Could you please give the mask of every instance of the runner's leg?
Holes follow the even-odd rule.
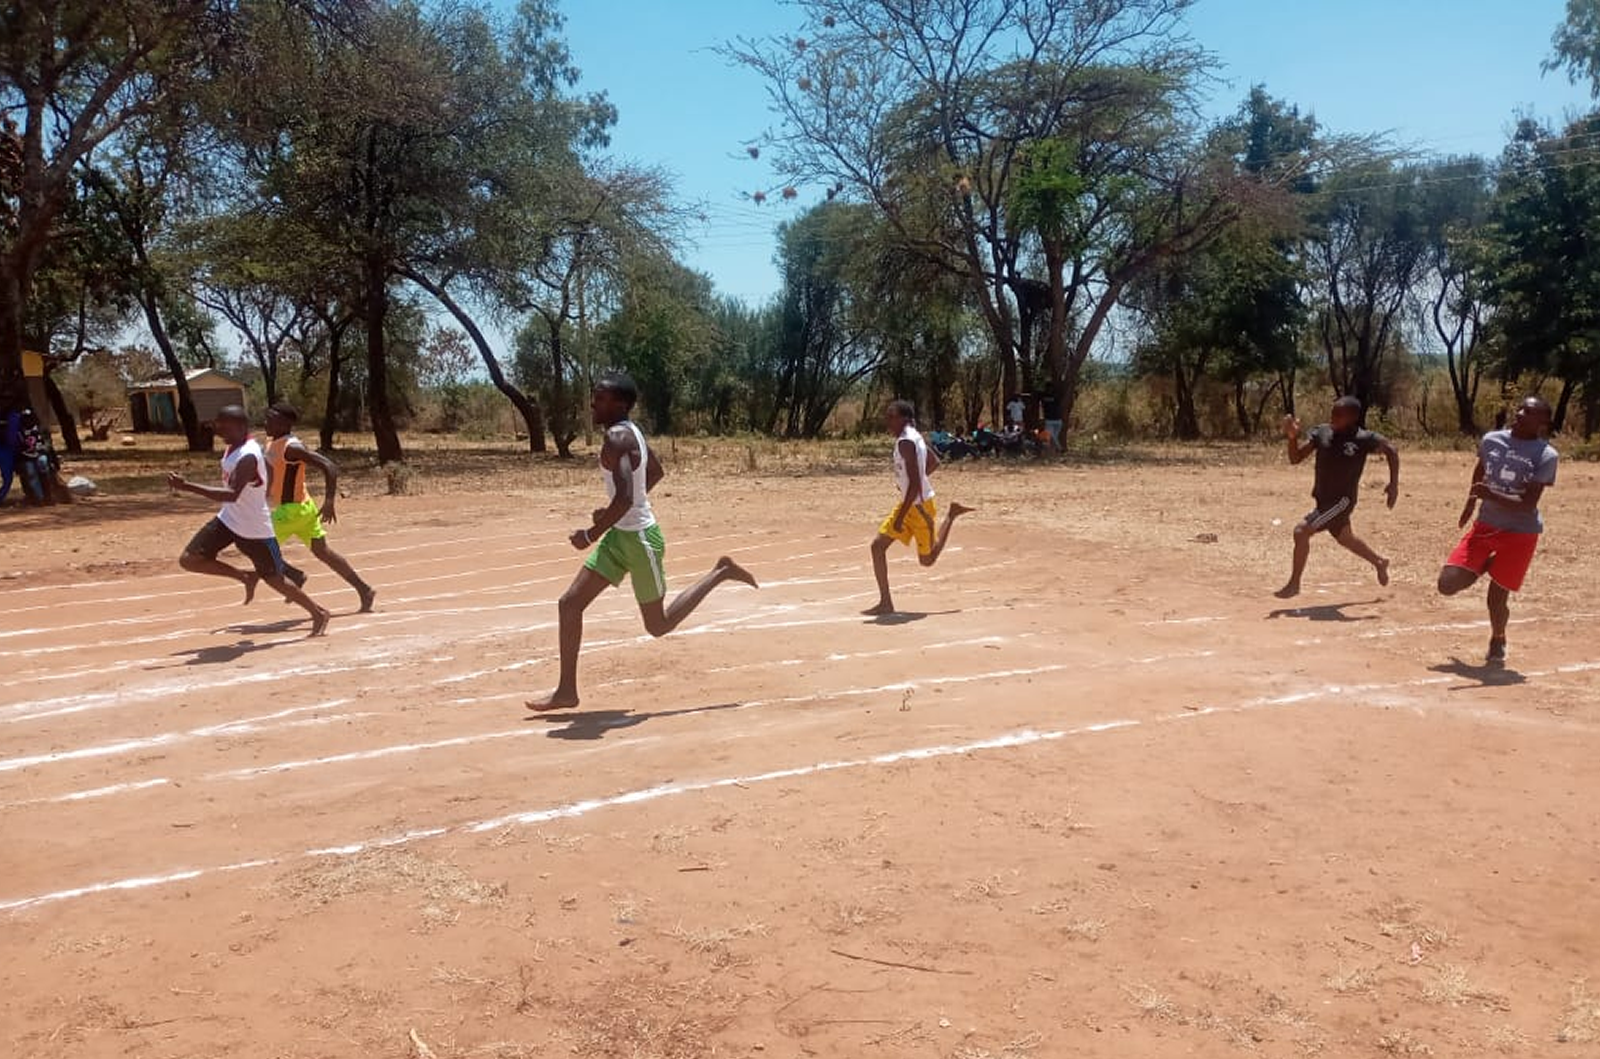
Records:
[[[919,560],[923,566],[930,567],[935,564],[947,544],[951,529],[956,518],[962,515],[975,511],[977,509],[953,502],[936,537],[933,547],[927,555],[920,556]]]
[[[893,538],[880,533],[872,543],[871,548],[873,568],[880,594],[879,603],[863,612],[869,616],[882,616],[894,613],[888,577],[887,552],[894,542]]]
[[[588,606],[607,589],[613,587],[607,579],[588,567],[583,567],[560,599],[558,606],[559,625],[560,676],[558,686],[546,699],[526,703],[530,709],[545,710],[577,707],[580,703],[577,681],[577,664],[582,642],[584,613]]]
[[[755,577],[729,557],[724,556],[718,560],[713,570],[688,589],[682,592],[666,607],[662,599],[639,604],[647,631],[654,637],[665,636],[677,628],[706,598],[718,586],[731,580],[753,587],[759,587]]]
[[[1310,544],[1313,533],[1309,519],[1295,526],[1291,577],[1285,585],[1274,594],[1279,598],[1286,599],[1295,597],[1300,593],[1302,577],[1308,561]]]
[[[1380,556],[1355,534],[1352,527],[1347,523],[1335,537],[1336,541],[1348,550],[1367,561],[1375,568],[1379,584],[1386,587],[1389,582],[1389,560]]]
[[[312,554],[330,568],[359,593],[362,602],[361,611],[366,612],[371,610],[376,593],[354,570],[350,563],[331,548],[325,537],[313,539],[310,543]]]

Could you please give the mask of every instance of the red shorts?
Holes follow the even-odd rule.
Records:
[[[1466,569],[1480,575],[1486,572],[1495,583],[1512,592],[1519,591],[1530,568],[1541,534],[1513,532],[1498,529],[1479,521],[1471,526],[1448,558],[1447,565]]]

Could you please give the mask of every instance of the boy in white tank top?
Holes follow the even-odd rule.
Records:
[[[629,578],[646,627],[651,636],[661,637],[677,628],[719,584],[733,580],[757,588],[756,578],[729,557],[721,557],[710,572],[667,605],[664,566],[665,540],[649,502],[649,492],[665,474],[640,429],[628,418],[637,400],[637,388],[629,377],[612,372],[597,381],[592,397],[593,419],[606,433],[598,464],[608,497],[608,505],[594,511],[590,527],[574,531],[568,539],[576,549],[595,548],[559,603],[560,677],[557,689],[547,698],[526,703],[535,712],[578,707],[577,662],[581,646],[584,611],[603,591]]]
[[[931,476],[939,465],[939,460],[916,428],[914,407],[907,400],[890,401],[885,412],[885,425],[896,438],[892,464],[901,500],[880,526],[871,549],[873,568],[880,594],[879,602],[864,612],[867,616],[884,617],[895,613],[888,580],[887,552],[894,543],[915,544],[921,566],[932,567],[946,546],[954,520],[975,509],[953,502],[942,526],[937,528],[937,508]]]
[[[269,472],[261,447],[250,435],[250,421],[242,406],[226,406],[215,417],[215,430],[228,446],[221,462],[223,485],[217,488],[188,482],[178,473],[169,474],[169,488],[174,492],[188,492],[220,503],[219,513],[193,537],[180,557],[180,565],[187,571],[233,579],[244,584],[246,605],[251,601],[261,581],[307,611],[312,620],[311,636],[323,636],[332,615],[287,579],[266,500]],[[216,558],[230,544],[251,561],[253,569],[245,572]]]

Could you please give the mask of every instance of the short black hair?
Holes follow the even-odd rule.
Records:
[[[595,382],[593,390],[609,392],[621,398],[630,412],[638,401],[638,388],[633,379],[625,372],[614,370],[603,373]]]
[[[268,412],[277,414],[293,424],[297,422],[300,414],[296,406],[286,401],[279,401],[269,406]]]
[[[887,409],[912,422],[916,419],[915,409],[913,403],[904,399],[896,399],[889,402]]]
[[[1357,398],[1353,396],[1345,396],[1337,399],[1334,403],[1333,407],[1351,410],[1359,416],[1362,412],[1364,407],[1361,401]]]
[[[214,421],[232,420],[249,424],[249,415],[243,406],[237,405],[228,405],[218,410],[214,417]]]
[[[1532,404],[1548,418],[1553,419],[1553,409],[1549,402],[1539,395],[1534,394],[1526,397],[1523,402],[1525,404]]]

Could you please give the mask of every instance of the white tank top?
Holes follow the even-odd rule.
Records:
[[[912,426],[907,425],[895,444],[893,458],[894,473],[902,499],[910,483],[910,478],[899,442],[908,440],[914,443],[918,462],[921,468],[921,501],[932,500],[935,495],[928,469],[928,453],[927,446],[922,434]]]
[[[625,454],[620,465],[623,475],[628,479],[631,492],[631,506],[613,528],[626,531],[645,530],[657,524],[648,497],[648,465],[649,451],[643,434],[631,421],[625,420],[620,425],[627,426],[633,433],[638,446],[638,465],[633,467]],[[600,470],[607,492],[608,500],[615,500],[617,487],[613,473],[601,464]]]
[[[221,461],[222,479],[225,487],[230,483],[235,466],[248,455],[256,458],[256,478],[240,492],[236,500],[222,505],[218,517],[223,524],[241,538],[255,540],[271,539],[275,536],[270,513],[266,502],[268,469],[263,452],[258,442],[252,438],[225,453]]]

